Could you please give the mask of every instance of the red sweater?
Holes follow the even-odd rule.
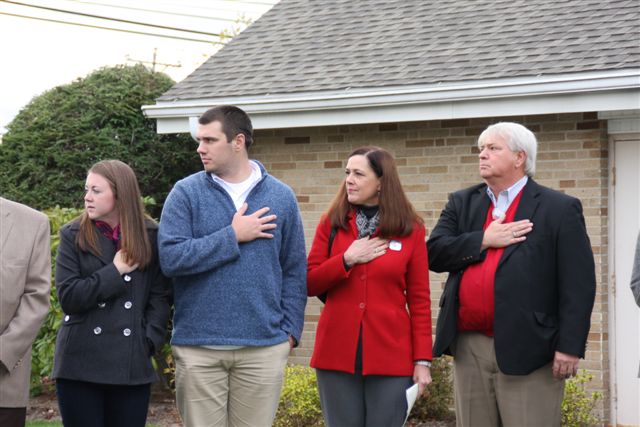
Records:
[[[489,336],[493,336],[494,303],[494,286],[497,267],[505,248],[488,248],[484,260],[466,268],[461,279],[459,297],[460,302],[457,327],[459,331],[477,331]],[[512,223],[523,191],[520,191],[509,207],[505,215],[504,223]],[[483,228],[484,231],[492,221],[492,213],[493,207],[490,203]]]

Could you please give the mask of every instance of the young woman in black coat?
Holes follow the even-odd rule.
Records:
[[[170,304],[170,290],[168,281],[161,273],[157,259],[156,224],[145,216],[136,176],[129,166],[117,160],[107,160],[96,163],[89,171],[86,179],[83,214],[61,228],[55,276],[59,300],[64,314],[57,339],[53,375],[63,424],[67,427],[116,426],[144,427],[146,419],[151,385],[156,377],[150,358],[165,340]]]

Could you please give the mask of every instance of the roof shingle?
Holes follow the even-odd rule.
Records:
[[[635,0],[441,0],[283,0],[190,75],[157,100],[163,102],[221,97],[244,96],[425,84],[552,74],[614,70],[640,67],[640,2]]]

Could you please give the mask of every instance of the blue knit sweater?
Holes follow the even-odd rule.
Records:
[[[299,342],[302,332],[306,299],[306,256],[302,223],[295,196],[290,188],[267,173],[261,163],[262,178],[247,197],[248,215],[263,207],[270,207],[268,214],[277,214],[276,229],[268,231],[274,235],[273,239],[262,238],[239,244],[231,226],[232,218],[236,211],[232,200],[223,188],[213,180],[208,173],[199,172],[177,182],[166,200],[161,217],[158,237],[160,264],[165,275],[173,278],[175,310],[171,343],[175,345],[220,345],[265,346],[285,342],[290,334]]]

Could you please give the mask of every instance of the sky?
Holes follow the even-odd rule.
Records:
[[[13,1],[0,0],[0,134],[6,132],[5,127],[32,98],[56,86],[69,83],[105,66],[142,63],[151,68],[155,59],[155,70],[165,72],[176,81],[181,81],[221,47],[215,34],[241,26],[237,21],[249,19],[253,22],[272,7],[278,0],[20,0]],[[159,26],[196,31],[200,33],[171,30]],[[157,26],[145,26],[120,21],[140,22]],[[114,18],[121,21],[103,19],[97,17]]]

